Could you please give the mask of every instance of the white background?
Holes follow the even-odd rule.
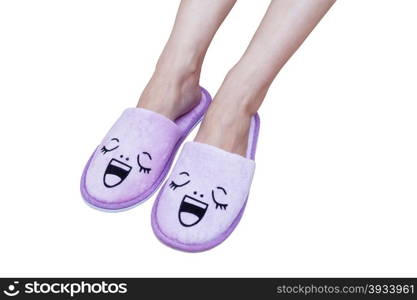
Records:
[[[152,235],[150,216],[153,198],[142,205],[124,213],[104,213],[86,206],[79,193],[79,181],[84,164],[97,144],[124,108],[135,105],[141,91],[152,73],[156,61],[170,31],[179,1],[40,1],[0,1],[0,186],[0,276],[417,276],[417,188],[417,109],[416,72],[417,34],[416,1],[350,0],[337,3],[281,72],[270,90],[260,111],[262,124],[257,157],[257,169],[246,212],[240,224],[230,238],[213,250],[197,254],[179,252],[164,246]],[[236,5],[216,36],[208,52],[200,83],[214,94],[228,70],[242,54],[264,13],[269,1],[241,1]]]

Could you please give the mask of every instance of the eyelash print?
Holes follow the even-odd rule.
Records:
[[[106,154],[108,152],[115,150],[117,147],[118,149],[118,146],[114,147],[116,148],[108,149],[104,146],[99,150],[104,154]]]
[[[103,154],[107,154],[106,153],[114,150],[118,148],[119,146],[118,144],[117,146],[111,149],[107,149],[104,145],[100,150]],[[117,141],[118,143],[120,142],[119,139],[115,138],[113,138],[109,141]]]
[[[137,162],[140,169],[139,168],[139,172],[142,172],[146,174],[149,174],[151,170],[151,168],[147,168],[143,166],[140,164],[140,160],[139,159],[140,155],[138,153],[137,158]],[[150,158],[150,156],[146,151],[146,153]]]
[[[151,170],[151,168],[145,168],[141,166],[139,166],[140,168],[139,172],[142,172],[146,174],[150,174],[149,173]]]
[[[169,184],[169,188],[170,187],[174,190],[179,187],[183,187],[184,186],[190,182],[190,180],[188,180],[188,181],[184,183],[179,185],[177,184],[173,181],[171,181],[171,183]]]
[[[104,154],[106,154],[108,151],[106,147],[104,146],[99,150]]]
[[[174,190],[179,187],[182,187],[191,182],[189,181],[191,180],[189,180],[182,184],[177,184],[172,180],[170,184],[169,183],[169,187],[173,189]],[[183,171],[184,172],[179,173],[179,175],[185,175],[189,177],[191,175],[187,172]]]
[[[215,208],[217,209],[220,208],[220,210],[226,210],[226,209],[228,205],[229,204],[224,204],[220,203],[215,200],[214,191],[213,189],[212,191],[212,199],[215,204]],[[217,189],[219,189],[223,191],[226,196],[227,194],[224,188],[220,187],[217,187]]]

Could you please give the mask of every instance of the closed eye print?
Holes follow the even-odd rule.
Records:
[[[179,184],[176,183],[172,180],[170,184],[169,183],[169,187],[173,189],[174,190],[180,187],[182,187],[188,184],[189,182],[190,184],[190,180],[187,180],[186,182]],[[188,177],[190,176],[189,173],[184,171],[184,172],[179,173],[179,175],[184,175]]]
[[[214,207],[217,209],[219,208],[221,210],[226,210],[228,204],[221,203],[216,201],[215,194],[214,190],[212,190],[212,199],[216,206]],[[228,195],[227,194],[226,190],[222,187],[218,187],[215,189],[219,190],[226,195]]]
[[[137,156],[137,161],[139,168],[139,172],[142,172],[146,174],[149,174],[151,170],[151,168],[145,167],[145,166],[141,164],[140,160],[141,154],[142,154],[142,161],[144,157],[146,157],[150,160],[152,160],[152,159],[151,155],[147,152],[141,152],[143,153],[139,154]]]
[[[120,142],[119,139],[115,138],[113,138],[110,140],[110,144],[114,144],[114,142],[117,142],[117,145],[112,147],[107,148],[104,144],[100,150],[103,154],[107,154],[106,153],[114,150],[118,148],[119,147],[118,143]]]

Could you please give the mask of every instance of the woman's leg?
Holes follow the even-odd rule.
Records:
[[[246,51],[240,60],[227,75],[213,102],[210,107],[196,137],[196,141],[213,145],[228,151],[245,156],[251,116],[257,112],[272,82],[280,70],[305,39],[336,0],[272,0],[270,5],[259,27]]]
[[[177,14],[174,26],[168,41],[159,59],[153,75],[148,83],[139,99],[138,106],[144,108],[160,113],[173,120],[192,109],[199,102],[201,94],[199,87],[199,81],[201,68],[204,57],[208,47],[215,33],[237,0],[182,0]]]

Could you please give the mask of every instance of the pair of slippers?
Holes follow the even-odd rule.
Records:
[[[207,144],[192,142],[185,143],[171,174],[161,189],[153,206],[151,219],[154,232],[160,241],[176,249],[191,252],[207,250],[219,244],[229,236],[237,225],[245,208],[255,168],[254,160],[259,129],[259,115],[252,116],[246,157],[231,153]],[[211,101],[209,93],[203,89],[200,103],[189,112],[173,121],[157,113],[142,108],[130,108],[126,109],[104,138],[89,160],[84,170],[81,181],[81,192],[84,199],[93,206],[101,209],[115,211],[130,208],[145,201],[156,191],[168,173],[177,151],[184,140],[191,131],[202,119]]]

